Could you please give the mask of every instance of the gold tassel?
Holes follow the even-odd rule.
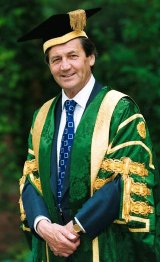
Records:
[[[69,15],[70,21],[70,25],[74,32],[75,31],[83,31],[83,30],[86,25],[86,15],[85,10],[79,9],[78,10],[72,11],[68,13]]]

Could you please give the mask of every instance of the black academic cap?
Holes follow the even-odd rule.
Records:
[[[52,16],[39,25],[29,32],[20,38],[19,37],[18,42],[22,42],[34,39],[42,39],[44,52],[50,47],[55,45],[64,43],[72,39],[82,36],[87,37],[86,33],[83,30],[86,24],[86,20],[93,15],[98,12],[101,8],[96,8],[92,9],[84,10],[79,9],[79,10],[72,11],[66,14],[57,14]]]

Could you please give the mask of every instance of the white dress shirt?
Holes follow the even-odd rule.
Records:
[[[66,112],[64,106],[65,101],[68,100],[73,100],[77,103],[74,111],[74,115],[75,133],[76,131],[78,126],[84,111],[88,100],[91,93],[93,89],[95,83],[95,79],[93,75],[91,75],[91,77],[87,84],[76,94],[76,96],[71,99],[67,97],[63,89],[62,92],[62,111],[59,129],[57,141],[57,167],[59,162],[59,157],[61,142],[62,137],[66,121]],[[40,220],[45,219],[50,222],[51,222],[49,219],[43,216],[37,216],[34,222],[34,228],[37,233],[37,225]],[[81,226],[82,229],[85,233],[85,231],[79,222],[77,218],[75,218],[77,223]]]
[[[62,113],[60,123],[58,136],[57,143],[57,161],[59,164],[59,157],[61,142],[62,137],[64,129],[66,122],[66,112],[64,106],[65,101],[68,100],[73,100],[77,103],[75,107],[74,113],[74,117],[75,133],[82,116],[86,106],[87,102],[92,91],[93,87],[95,83],[95,80],[92,74],[91,77],[91,78],[83,89],[81,89],[77,95],[71,99],[68,98],[64,92],[64,90],[62,90]]]

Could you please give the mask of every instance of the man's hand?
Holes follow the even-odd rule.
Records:
[[[75,235],[77,239],[79,238],[79,234],[76,233],[73,229],[73,221],[71,220],[68,224],[67,223],[65,227],[66,227],[69,231]]]
[[[67,229],[67,226],[62,226],[54,223],[52,224],[50,223],[46,220],[42,220],[38,223],[37,227],[37,231],[40,236],[46,241],[50,248],[56,256],[62,256],[67,257],[76,251],[76,250],[80,243],[80,241],[79,239],[73,231],[73,227],[71,231],[69,226]]]

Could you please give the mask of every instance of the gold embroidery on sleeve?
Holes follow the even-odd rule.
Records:
[[[24,165],[23,174],[26,175],[27,175],[38,170],[36,160],[34,159],[32,160],[27,160]]]
[[[113,172],[121,174],[128,174],[132,173],[142,177],[148,176],[148,171],[143,164],[136,162],[131,161],[131,159],[126,157],[125,158],[121,158],[121,160],[115,159],[104,159],[102,162],[101,166],[102,170],[107,171]]]
[[[26,177],[24,174],[20,179],[19,182],[20,188],[20,192],[21,194],[25,183]]]
[[[93,186],[94,190],[98,190],[104,185],[109,182],[113,181],[117,175],[117,173],[115,173],[110,177],[105,179],[101,178],[98,178],[94,181]]]
[[[20,217],[21,221],[24,221],[26,219],[26,215],[24,209],[22,199],[22,198],[21,196],[19,200],[20,212]]]
[[[143,177],[148,176],[148,171],[143,164],[136,162],[131,161],[131,159],[129,158],[122,158],[121,160],[115,159],[106,159],[102,161],[101,167],[102,171],[107,172],[105,171],[113,172],[115,173],[108,178],[96,178],[93,185],[94,190],[98,190],[99,189],[104,185],[109,182],[113,181],[118,174],[124,175],[123,176],[123,180],[125,175],[126,176],[133,174]],[[150,195],[150,190],[147,186],[146,184],[140,183],[135,183],[132,178],[131,181],[131,189],[130,193],[136,194],[141,196],[145,196]]]
[[[144,122],[140,122],[137,126],[137,130],[139,135],[144,139],[146,138],[146,132],[145,123]]]
[[[133,201],[131,197],[130,196],[132,189],[132,179],[128,177],[124,182],[124,193],[123,206],[123,210],[122,215],[123,213],[123,217],[127,223],[130,219],[130,213],[132,213],[145,216],[150,215],[148,214],[153,213],[153,207],[148,205],[148,203],[141,201]]]
[[[123,202],[122,213],[122,217],[126,222],[127,224],[130,220],[130,213],[133,213],[139,215],[146,216],[153,212],[153,207],[148,205],[148,203],[143,201],[133,201],[133,199],[131,197],[131,193],[137,193],[143,196],[150,193],[150,191],[144,183],[143,187],[141,183],[134,183],[133,178],[132,179],[129,175],[129,172],[127,172],[122,175],[122,178],[124,182]],[[130,161],[128,158],[127,158],[126,157],[126,162],[128,162],[128,166]]]
[[[26,215],[24,209],[22,199],[22,191],[25,183],[26,177],[24,174],[19,181],[20,191],[19,205],[20,211],[20,217],[21,221],[24,221],[26,219]]]
[[[139,145],[141,146],[148,152],[150,160],[149,163],[150,168],[155,169],[154,165],[153,164],[153,159],[151,151],[142,141],[128,141],[130,142],[126,142],[116,146],[112,148],[112,142],[109,146],[108,149],[107,154],[110,154],[119,150],[125,147],[131,146],[135,146]]]
[[[27,176],[29,176],[33,184],[36,186],[38,190],[42,193],[41,185],[40,183],[40,179],[35,177],[33,174],[33,172],[37,171],[37,167],[36,160],[34,159],[32,160],[27,160],[24,165],[23,174],[24,175],[20,178],[19,182],[20,188],[20,197],[19,201],[20,211],[21,221],[24,221],[26,218],[25,210],[24,209],[22,199],[22,193],[23,189],[26,179]]]
[[[104,159],[101,165],[101,167],[102,171],[107,172],[105,171],[114,172],[114,174],[110,177],[106,179],[100,178],[95,179],[94,188],[96,190],[103,186],[104,184],[109,182],[113,180],[117,175],[117,174],[121,174],[124,182],[123,206],[122,209],[122,219],[124,219],[124,221],[115,221],[115,223],[120,223],[124,224],[127,223],[133,219],[133,221],[143,222],[146,225],[145,228],[133,228],[135,229],[130,228],[128,229],[132,232],[148,232],[149,228],[149,224],[148,219],[138,218],[135,217],[130,215],[132,213],[136,215],[147,216],[152,213],[153,213],[153,207],[148,204],[145,200],[143,201],[134,201],[130,195],[135,194],[142,197],[145,197],[151,194],[150,190],[145,183],[135,182],[131,176],[132,175],[136,175],[142,177],[142,178],[148,176],[148,171],[145,167],[145,165],[140,163],[131,161],[131,159],[127,157],[125,157],[120,160],[114,159]]]
[[[145,202],[139,201],[133,201],[131,198],[130,203],[130,211],[131,213],[140,214],[144,216],[146,216],[151,213],[153,213],[153,207],[149,205]]]
[[[133,182],[133,181],[132,179],[131,192],[131,193],[145,197],[145,196],[149,196],[151,194],[151,190],[148,188],[146,184],[141,183],[137,182],[138,183]]]

